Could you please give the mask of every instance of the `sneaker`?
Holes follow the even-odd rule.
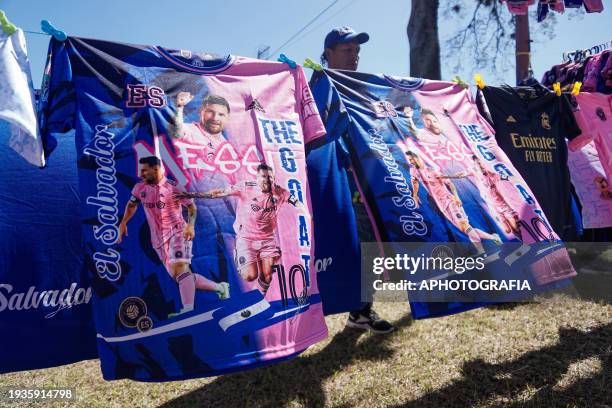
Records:
[[[230,298],[229,283],[225,282],[220,282],[219,285],[222,289],[216,292],[219,297],[220,300],[225,300]]]
[[[194,309],[193,305],[189,305],[184,307],[177,313],[172,313],[168,314],[168,318],[173,318],[185,313],[187,313],[193,311]]]
[[[389,333],[395,330],[395,328],[392,324],[387,321],[380,318],[375,311],[371,310],[368,314],[354,313],[353,312],[349,313],[349,317],[346,326],[350,328],[358,329],[363,330],[370,330],[375,333]]]

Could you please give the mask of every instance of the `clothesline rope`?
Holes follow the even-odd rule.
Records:
[[[23,30],[24,33],[36,34],[41,35],[49,36],[49,34],[41,32],[31,31],[27,30]]]

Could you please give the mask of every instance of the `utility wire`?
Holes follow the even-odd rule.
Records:
[[[268,59],[272,57],[296,37],[306,29],[328,10],[336,4],[340,0],[334,0],[332,3],[320,12],[303,27],[280,46],[271,53],[270,54],[267,58]]]
[[[295,43],[308,36],[317,30],[323,25],[328,22],[339,14],[345,10],[350,6],[354,4],[356,0],[351,0],[350,2],[330,16],[324,20],[307,32],[303,34],[291,41],[287,44],[285,45],[290,45]]]

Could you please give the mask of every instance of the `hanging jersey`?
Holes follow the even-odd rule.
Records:
[[[612,181],[612,95],[607,95],[599,93],[592,93],[582,92],[570,99],[570,105],[572,106],[574,114],[578,124],[582,130],[582,134],[568,137],[570,141],[568,145],[572,150],[576,150],[592,141],[596,148],[607,179]]]
[[[590,142],[574,151],[570,149],[568,159],[568,164],[570,171],[572,182],[581,204],[581,211],[584,228],[604,228],[612,226],[612,189],[604,172],[599,157],[597,150],[593,142]]]
[[[9,146],[30,163],[37,166],[45,166],[43,148],[37,124],[34,94],[29,61],[26,48],[25,38],[22,30],[18,28],[11,36],[0,30],[0,119],[7,121],[11,124],[11,130],[9,138]]]
[[[81,254],[80,205],[78,196],[74,194],[78,185],[74,147],[69,137],[61,138],[53,159],[44,170],[32,166],[7,145],[11,132],[10,123],[0,120],[0,155],[2,163],[0,167],[0,248],[0,329],[3,334],[0,338],[0,373],[47,368],[97,358],[95,334],[91,304],[92,288]]]
[[[311,81],[315,98],[325,113],[329,140],[343,140],[358,183],[374,219],[378,234],[384,243],[412,242],[523,242],[528,243],[555,238],[529,188],[496,143],[490,128],[478,113],[467,91],[451,83],[342,71],[327,70],[315,73]],[[413,315],[418,318],[450,314],[479,306],[483,303],[429,303],[411,301]],[[512,211],[506,208],[493,210],[495,202],[487,195],[486,202],[474,200],[486,183],[484,171],[497,173],[512,181],[498,184],[496,188]],[[560,268],[544,267],[535,272],[536,280],[541,284],[558,281],[575,274],[565,253]],[[519,216],[511,221],[520,225],[517,231],[509,231],[501,213]],[[327,208],[340,207],[345,200],[317,203]],[[456,181],[469,178],[462,193],[457,187]],[[320,226],[330,234],[339,229],[339,225]],[[337,253],[346,249],[336,243]],[[474,171],[479,162],[482,170]]]
[[[361,280],[359,274],[361,266],[361,257],[356,218],[353,208],[353,194],[356,188],[350,185],[354,183],[353,172],[349,171],[350,165],[349,154],[341,135],[330,126],[344,127],[343,121],[348,119],[337,93],[329,94],[329,89],[324,81],[317,81],[314,75],[311,87],[319,111],[327,129],[327,135],[307,145],[307,155],[308,177],[313,209],[313,216],[318,226],[315,230],[315,267],[325,315],[353,311],[361,308]]]
[[[577,226],[572,213],[572,204],[569,173],[567,167],[567,151],[565,139],[581,134],[567,101],[542,87],[525,87],[513,88],[508,86],[496,87],[486,86],[478,95],[481,100],[481,111],[490,119],[495,131],[495,136],[499,145],[511,160],[534,193],[553,229],[563,240],[568,241],[575,239]]]
[[[69,37],[65,42],[51,41],[48,63],[49,87],[42,117],[44,136],[74,128],[79,172],[85,261],[94,282],[94,304],[99,354],[105,379],[127,378],[159,381],[206,376],[253,367],[293,356],[327,335],[312,262],[312,229],[303,144],[325,134],[301,68],[291,69],[285,64],[229,56],[220,58],[204,53]],[[304,209],[284,208],[276,213],[276,233],[282,256],[274,257],[274,264],[256,265],[256,277],[241,275],[234,261],[236,198],[195,198],[197,211],[179,196],[181,192],[204,193],[256,178],[258,165],[265,164],[274,170],[275,182],[303,204]],[[160,172],[168,179],[156,187],[132,183],[140,171],[139,160],[153,156],[161,160]],[[142,203],[128,223],[129,234],[117,243],[122,212],[131,196]],[[195,237],[175,235],[160,248],[153,247],[196,216]],[[172,267],[190,261],[197,291],[184,283],[193,278]]]

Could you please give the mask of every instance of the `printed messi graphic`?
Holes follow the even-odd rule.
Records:
[[[243,366],[253,366],[297,353],[327,335],[317,289],[312,277],[312,222],[308,207],[304,146],[306,138],[322,135],[313,120],[322,128],[302,71],[243,58],[234,70],[235,57],[222,58],[152,47],[71,38],[65,43],[53,43],[54,75],[50,80],[55,97],[49,100],[47,124],[59,123],[53,118],[77,116],[76,142],[83,211],[82,219],[86,266],[93,277],[92,288],[99,347],[104,376],[108,379],[124,378],[165,380],[210,375]],[[72,101],[82,97],[95,102],[85,108],[75,106]],[[256,75],[244,75],[245,66]]]
[[[393,77],[355,73],[325,71],[325,75],[313,86],[315,97],[333,104],[325,108],[327,112],[346,112],[346,118],[329,116],[335,121],[327,124],[346,145],[359,189],[363,194],[378,235],[388,250],[400,243],[460,242],[470,244],[472,254],[498,254],[502,242],[530,244],[558,240],[528,186],[501,149],[466,91],[452,83],[406,79],[404,83]],[[525,269],[536,285],[543,285],[575,275],[565,249],[552,245],[553,251],[530,251],[516,264],[520,270]],[[413,316],[424,317],[447,314],[478,307],[483,303],[455,304],[441,301],[434,306],[423,302],[411,302]],[[548,261],[555,254],[555,268]]]
[[[172,281],[176,281],[181,309],[168,314],[169,319],[195,311],[196,292],[208,292],[217,296],[219,300],[229,300],[232,292],[240,294],[244,289],[264,297],[236,312],[242,318],[253,318],[271,307],[265,299],[276,271],[283,306],[289,304],[287,296],[293,296],[293,301],[304,304],[310,280],[308,274],[309,254],[286,253],[284,263],[278,227],[280,214],[286,205],[295,209],[295,215],[287,214],[299,231],[298,247],[310,247],[309,215],[303,204],[304,197],[302,183],[298,177],[299,164],[294,151],[287,146],[303,146],[303,139],[296,121],[272,119],[256,116],[262,149],[255,144],[235,146],[226,130],[231,114],[229,102],[222,96],[209,93],[199,102],[198,116],[193,121],[185,120],[184,107],[193,101],[195,95],[181,90],[174,99],[176,110],[168,135],[153,140],[157,147],[151,147],[143,140],[133,146],[142,180],[134,185],[119,228],[118,244],[128,237],[128,223],[141,205],[145,213],[151,239],[150,244]],[[195,248],[212,224],[199,225],[198,214],[209,214],[216,226],[218,248],[226,257],[214,276],[208,277],[195,271],[193,258],[211,257],[209,244]],[[291,291],[285,289],[285,266],[292,271],[298,266],[300,280],[291,279]],[[277,164],[278,170],[291,176],[283,187],[277,183],[276,172],[272,165]]]

